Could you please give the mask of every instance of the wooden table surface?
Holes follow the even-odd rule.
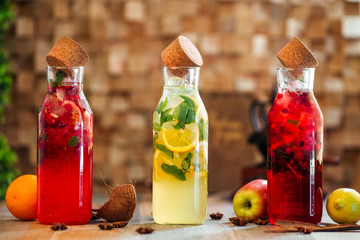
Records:
[[[8,211],[4,202],[0,203],[0,240],[17,239],[28,239],[33,240],[50,239],[55,240],[60,239],[64,240],[77,239],[154,239],[158,240],[167,239],[175,240],[178,239],[244,239],[248,240],[255,239],[287,239],[291,240],[304,239],[322,239],[326,240],[337,239],[350,240],[355,239],[360,240],[360,231],[344,232],[314,232],[311,234],[305,235],[301,233],[268,233],[264,230],[271,228],[275,228],[272,225],[260,226],[249,224],[243,227],[236,226],[230,223],[228,218],[235,216],[231,201],[222,194],[210,196],[208,202],[208,213],[220,211],[224,213],[224,217],[218,221],[212,220],[208,217],[203,225],[163,225],[155,224],[151,215],[151,199],[149,195],[139,196],[137,207],[133,218],[125,228],[119,229],[113,229],[109,231],[100,230],[97,226],[98,222],[92,222],[86,225],[76,226],[68,226],[68,229],[64,231],[52,231],[48,225],[42,225],[35,221],[21,221],[14,218]],[[156,230],[151,234],[141,235],[134,231],[140,226],[150,227]],[[333,223],[324,210],[323,222]],[[104,198],[95,197],[98,201],[93,202],[104,202]]]

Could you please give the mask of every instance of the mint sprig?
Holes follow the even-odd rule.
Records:
[[[175,165],[169,165],[165,163],[162,163],[161,167],[164,172],[173,176],[177,179],[183,181],[185,181],[186,180],[185,173],[184,171],[180,169]]]
[[[50,79],[50,83],[51,87],[57,87],[62,86],[62,83],[65,76],[65,74],[62,70],[58,70],[56,73],[56,79],[54,80]]]
[[[300,78],[298,80],[303,83],[304,83],[304,80]]]

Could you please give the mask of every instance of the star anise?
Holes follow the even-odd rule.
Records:
[[[215,213],[211,213],[210,216],[212,220],[221,220],[223,216],[223,214],[219,212]]]
[[[113,225],[106,222],[103,223],[99,224],[98,223],[98,227],[102,230],[110,230],[114,228],[114,226]]]
[[[125,227],[128,223],[128,221],[122,221],[118,222],[115,222],[112,224],[114,228],[121,228]]]
[[[65,224],[61,223],[55,223],[55,225],[54,223],[52,227],[51,225],[51,229],[55,231],[59,231],[66,230],[67,228],[67,226]]]
[[[298,226],[300,227],[296,227],[296,229],[301,233],[306,234],[310,234],[314,231],[310,228],[304,227]]]
[[[233,218],[229,218],[230,222],[237,226],[245,226],[248,222],[246,219],[238,217],[231,217]]]
[[[136,233],[137,232],[140,234],[149,234],[153,232],[154,230],[154,229],[147,227],[138,227],[140,228],[136,229]]]
[[[258,219],[252,222],[255,223],[257,225],[266,225],[270,223],[270,221],[265,219],[266,220]]]

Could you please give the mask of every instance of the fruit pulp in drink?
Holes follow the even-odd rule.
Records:
[[[199,224],[203,223],[206,217],[207,195],[207,157],[208,147],[207,136],[208,126],[207,113],[197,90],[193,88],[181,87],[165,87],[163,96],[154,114],[153,143],[153,216],[156,223],[164,224],[168,223],[173,224]],[[184,125],[178,126],[182,121],[179,112],[191,112],[186,115],[188,120],[184,121]]]
[[[91,217],[92,209],[92,157],[93,135],[92,131],[93,115],[83,93],[78,91],[78,86],[58,86],[51,88],[42,105],[38,118],[38,166],[37,170],[38,178],[38,219],[40,223],[46,224],[50,224],[58,222],[69,224],[84,224],[88,223]]]
[[[308,222],[317,224],[321,221],[323,197],[322,190],[322,159],[323,137],[323,118],[319,107],[313,95],[313,90],[296,92],[287,90],[284,90],[279,92],[268,115],[268,207],[269,219],[274,224],[278,219]]]

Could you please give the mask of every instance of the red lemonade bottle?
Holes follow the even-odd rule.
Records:
[[[83,85],[84,67],[59,67],[47,66],[48,91],[39,111],[38,118],[38,162],[37,166],[38,186],[38,206],[37,213],[39,222],[43,224],[52,224],[58,222],[69,224],[84,224],[88,223],[91,217],[92,209],[92,172],[93,150],[93,114],[83,92]]]
[[[314,96],[313,90],[314,76],[315,68],[294,69],[280,68],[277,72],[278,93],[268,115],[268,154],[267,152],[268,170],[267,176],[268,182],[268,212],[271,223],[275,223],[278,220],[289,220],[306,222],[318,224],[321,220],[322,214],[323,195],[322,184],[322,175],[323,161],[322,157],[323,149],[323,116]],[[294,76],[303,76],[297,80]]]

